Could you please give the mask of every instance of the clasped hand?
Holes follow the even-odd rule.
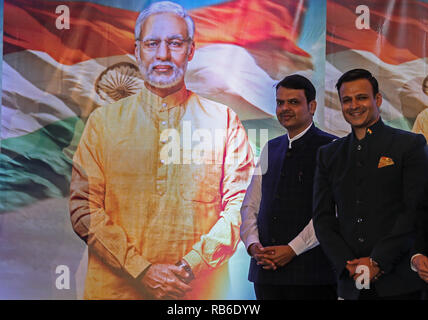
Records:
[[[416,269],[421,279],[428,283],[428,257],[424,255],[419,255],[415,257],[412,262]]]
[[[141,279],[141,283],[149,294],[156,299],[178,299],[182,297],[193,288],[181,280],[187,278],[189,275],[183,268],[169,264],[153,264],[148,269],[145,274]]]
[[[263,247],[260,243],[253,243],[249,248],[249,252],[252,257],[256,260],[258,265],[262,265],[263,269],[270,270],[274,270],[285,265],[291,261],[296,255],[292,248],[288,245],[284,245],[272,246]]]
[[[349,276],[356,280],[359,276],[363,274],[363,272],[357,273],[356,269],[359,265],[363,265],[367,267],[369,270],[369,278],[370,282],[376,281],[378,277],[380,274],[380,269],[377,265],[373,264],[369,257],[361,257],[363,258],[354,259],[350,261],[347,261],[346,269],[348,270],[349,274]]]

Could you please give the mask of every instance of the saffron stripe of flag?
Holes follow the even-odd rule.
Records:
[[[194,60],[189,65],[186,81],[189,88],[199,94],[230,106],[238,113],[242,120],[264,118],[274,116],[274,98],[269,94],[276,79],[298,70],[307,70],[312,68],[311,60],[306,53],[294,45],[304,9],[304,5],[297,5],[292,1],[286,3],[279,1],[232,1],[211,7],[204,7],[192,12],[200,30],[196,35],[198,46]],[[83,2],[64,2],[71,7],[72,30],[59,30],[54,27],[55,16],[54,11],[59,2],[18,0],[5,2],[5,54],[4,59],[26,83],[61,100],[79,116],[86,118],[93,109],[103,104],[93,89],[96,77],[110,65],[122,61],[135,64],[132,47],[133,41],[133,26],[137,13],[131,11]],[[37,112],[39,106],[25,106],[22,92],[27,85],[21,87],[17,96],[17,90],[10,91],[6,82],[4,105],[8,111],[1,134],[3,138],[31,131],[32,125],[27,128],[14,127],[10,118],[25,114],[31,124],[36,121],[29,116],[41,117]],[[218,24],[224,20],[229,21],[231,37]],[[53,114],[62,113],[61,103],[56,106],[59,110],[53,110]],[[21,79],[11,80],[11,82],[22,83]],[[41,101],[29,97],[27,101]],[[42,127],[47,122],[38,121]],[[297,16],[295,23],[292,15]],[[284,51],[285,47],[293,52]],[[243,21],[252,21],[243,25]]]
[[[4,54],[28,49],[46,52],[60,63],[69,65],[90,59],[114,55],[133,54],[134,48],[134,28],[137,12],[85,2],[61,2],[41,0],[32,1],[26,0],[5,1],[4,11],[6,16],[4,28]],[[196,23],[195,41],[199,47],[214,43],[226,43],[241,46],[252,52],[261,67],[267,70],[281,70],[280,65],[283,59],[288,63],[295,57],[306,70],[312,68],[309,55],[295,44],[300,30],[300,19],[295,18],[304,14],[304,7],[291,0],[282,1],[276,0],[234,0],[214,6],[195,9],[190,12]],[[55,25],[56,18],[55,9],[60,3],[69,6],[71,26],[69,30],[62,29],[58,30]]]
[[[417,59],[423,58],[427,55],[428,41],[428,3],[415,0],[373,1],[366,4],[369,11],[368,17],[370,29],[358,29],[356,25],[357,16],[356,8],[363,3],[358,0],[327,0],[327,33],[326,37],[327,43],[326,49],[328,54],[353,49],[371,52],[387,63],[396,65]]]

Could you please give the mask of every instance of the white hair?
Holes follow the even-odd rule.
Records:
[[[195,29],[194,23],[192,19],[181,5],[168,1],[162,1],[154,3],[140,13],[136,21],[135,32],[135,39],[140,41],[141,32],[141,28],[145,21],[148,17],[154,14],[161,13],[172,13],[177,15],[181,17],[185,20],[187,27],[188,33],[188,37],[193,40]]]

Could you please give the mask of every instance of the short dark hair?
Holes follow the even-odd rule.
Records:
[[[276,86],[276,91],[280,87],[282,87],[290,89],[303,89],[305,94],[306,99],[308,104],[316,98],[316,90],[312,83],[305,77],[300,75],[294,74],[295,75],[291,75],[287,76],[279,82]]]
[[[349,82],[360,79],[367,79],[370,83],[372,87],[373,91],[373,96],[380,92],[379,91],[378,81],[376,79],[368,70],[362,69],[352,69],[343,74],[339,79],[336,84],[336,87],[340,98],[340,88],[344,82]]]

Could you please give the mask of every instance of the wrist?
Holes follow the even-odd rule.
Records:
[[[292,257],[298,256],[297,255],[297,254],[295,250],[294,250],[292,246],[288,245],[287,246],[289,249],[289,251]]]
[[[370,260],[370,264],[372,267],[376,267],[380,269],[379,265],[375,260],[370,257],[369,260]]]
[[[417,263],[419,260],[420,259],[424,256],[423,255],[419,253],[416,254],[411,257],[411,263],[413,264],[417,264]]]
[[[373,259],[370,256],[370,267],[376,272],[373,277],[374,279],[375,280],[376,280],[384,273],[380,267],[378,262]]]
[[[292,250],[296,256],[297,256],[307,251],[307,246],[305,242],[299,237],[296,237],[296,238],[289,242],[288,245]]]
[[[421,259],[422,255],[423,254],[418,254],[414,255],[411,259],[411,267],[412,267],[414,271],[418,272],[419,268],[419,260]]]
[[[258,243],[255,242],[249,245],[247,250],[248,254],[252,257],[254,256],[255,252],[254,252],[256,247],[258,246]]]
[[[137,282],[141,282],[144,277],[152,265],[153,264],[149,264],[135,279]]]

